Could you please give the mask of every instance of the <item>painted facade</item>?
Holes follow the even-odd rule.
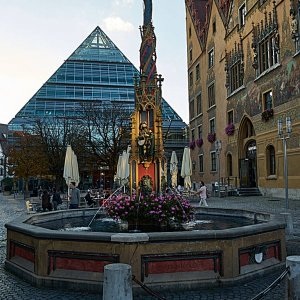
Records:
[[[7,147],[7,136],[8,130],[7,125],[3,124],[0,124],[0,191],[2,190],[1,187],[1,182],[7,175],[7,160],[6,151],[5,151]]]
[[[297,169],[300,161],[300,66],[300,42],[299,35],[300,5],[299,1],[236,1],[222,0],[208,1],[186,0],[186,12],[187,50],[189,83],[190,139],[195,141],[195,146],[192,152],[194,167],[193,182],[203,181],[209,184],[220,181],[225,185],[241,188],[257,187],[263,195],[271,195],[283,197],[285,188],[283,142],[278,135],[278,119],[283,121],[284,136],[287,136],[285,123],[288,116],[292,122],[292,133],[287,140],[287,153],[289,198],[300,199],[300,173]],[[214,140],[221,140],[220,161]],[[201,112],[197,96],[201,93]],[[210,84],[214,84],[214,95],[210,89]],[[200,76],[196,66],[200,64]],[[210,132],[211,144],[207,138]],[[203,141],[201,147],[199,141],[200,137]]]

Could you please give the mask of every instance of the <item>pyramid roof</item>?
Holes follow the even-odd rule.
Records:
[[[139,72],[134,66],[103,31],[97,26],[91,33],[69,57],[42,86],[9,123],[9,130],[20,130],[22,125],[30,123],[36,118],[41,118],[58,116],[65,117],[76,117],[82,109],[81,102],[93,101],[102,102],[103,104],[116,102],[122,104],[126,104],[129,109],[134,109],[134,77],[139,76]],[[163,127],[169,126],[172,119],[171,128],[184,128],[186,125],[181,118],[167,102],[163,99],[162,103]]]

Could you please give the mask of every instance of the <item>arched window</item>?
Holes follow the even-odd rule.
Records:
[[[275,175],[276,173],[276,168],[275,153],[275,149],[273,145],[269,145],[267,148],[266,155],[267,153],[267,175]]]
[[[232,168],[232,156],[233,155],[229,154],[227,156],[227,176],[231,176],[233,175]]]

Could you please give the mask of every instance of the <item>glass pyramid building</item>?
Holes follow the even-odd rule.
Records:
[[[103,104],[116,102],[128,105],[128,109],[133,111],[134,107],[134,77],[139,75],[139,72],[103,31],[98,26],[95,29],[34,95],[15,116],[8,125],[10,131],[21,131],[23,127],[32,122],[35,118],[60,117],[75,117],[81,114],[82,107],[81,102],[96,101]],[[166,143],[166,148],[168,143],[173,145],[173,147],[183,148],[186,144],[186,138],[183,137],[182,132],[186,125],[179,116],[165,100],[163,100],[163,123],[164,131],[169,137]]]

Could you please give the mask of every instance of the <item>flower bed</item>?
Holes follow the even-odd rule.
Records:
[[[171,221],[179,223],[190,221],[193,215],[194,210],[188,200],[181,198],[175,195],[171,195],[155,196],[153,193],[149,195],[141,195],[140,198],[135,195],[130,196],[128,195],[123,195],[113,196],[106,204],[107,211],[110,217],[130,222],[134,221],[138,218],[146,222],[152,222],[154,225],[156,222],[168,224]]]

